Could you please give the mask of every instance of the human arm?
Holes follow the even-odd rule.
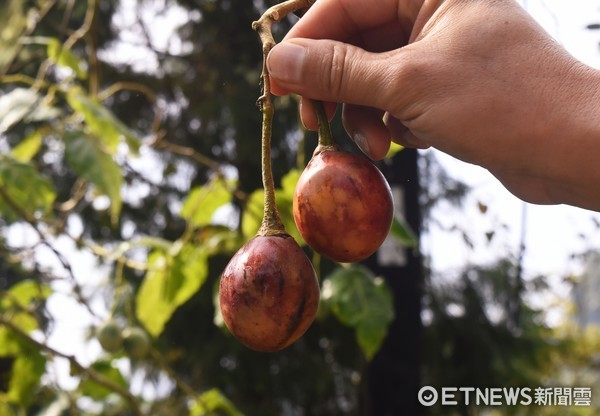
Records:
[[[276,93],[294,92],[308,98],[344,104],[343,117],[346,130],[371,157],[378,159],[384,156],[391,140],[412,147],[434,147],[460,159],[486,167],[514,194],[532,203],[564,203],[600,210],[600,86],[600,73],[576,60],[559,45],[513,0],[470,0],[422,1],[382,0],[376,3],[364,0],[318,0],[281,43],[271,51],[268,62]],[[316,126],[308,100],[303,98],[302,117],[309,128]]]

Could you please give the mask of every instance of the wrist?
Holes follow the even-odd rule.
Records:
[[[545,132],[546,137],[541,139],[538,155],[538,163],[541,175],[546,179],[548,196],[557,203],[564,203],[600,211],[600,71],[577,62],[571,66],[560,87],[556,89],[556,97],[551,103],[553,107],[550,113],[546,115],[547,125]]]

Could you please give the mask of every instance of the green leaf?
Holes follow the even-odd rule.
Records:
[[[282,177],[281,183],[282,185],[281,189],[284,195],[292,199],[293,197],[296,185],[302,173],[302,171],[298,169],[291,169],[287,174]]]
[[[407,247],[418,247],[418,239],[415,233],[410,226],[403,217],[395,216],[392,223],[390,234],[402,244]]]
[[[14,159],[20,162],[25,163],[30,161],[39,151],[42,145],[43,141],[43,136],[42,131],[38,129],[24,139],[16,146],[12,149],[11,154]]]
[[[8,401],[26,406],[34,400],[34,392],[39,384],[41,376],[44,374],[46,361],[39,351],[29,348],[18,355],[17,355],[12,367],[12,371],[9,383],[9,389],[7,395]]]
[[[52,292],[48,286],[31,280],[24,280],[12,286],[0,300],[0,311],[9,311],[10,321],[24,331],[28,333],[38,328],[38,321],[31,315],[24,311],[33,303],[45,300]],[[10,342],[10,338],[14,338],[14,334],[8,328],[0,328],[0,356],[14,353],[15,347],[14,342]],[[6,350],[2,348],[7,339],[8,341]]]
[[[22,210],[28,215],[33,215],[39,212],[45,215],[49,214],[52,209],[52,205],[56,197],[56,193],[50,180],[38,172],[32,165],[15,160],[7,156],[0,156],[0,185],[3,191],[9,199],[8,202],[4,197],[0,195],[0,215],[4,215],[13,221],[20,217],[18,210]]]
[[[120,213],[122,204],[121,191],[121,187],[123,180],[120,168],[113,159],[111,155],[106,152],[100,142],[94,136],[86,136],[82,132],[74,131],[65,134],[65,158],[70,167],[81,177],[95,185],[99,191],[109,197],[111,204],[110,212],[113,223],[117,221]]]
[[[264,193],[262,189],[258,189],[251,194],[246,201],[242,217],[242,233],[247,240],[255,236],[261,225],[263,214]]]
[[[125,139],[131,150],[135,152],[139,151],[139,140],[132,131],[119,120],[109,109],[87,95],[79,88],[72,88],[68,91],[67,100],[70,106],[78,113],[83,116],[86,124],[92,133],[98,137],[110,155],[114,155],[122,138]]]
[[[165,325],[177,308],[188,300],[200,289],[208,274],[208,256],[204,248],[185,244],[176,256],[172,256],[162,250],[156,250],[149,255],[148,262],[149,269],[136,297],[136,309],[137,317],[151,335],[158,336],[162,333]]]
[[[8,296],[3,297],[0,303],[0,308],[4,310],[8,309],[17,303],[20,309],[27,308],[32,302],[44,300],[52,293],[52,290],[46,285],[30,279],[27,279],[13,285],[7,292]]]
[[[38,321],[31,315],[26,312],[13,312],[10,321],[15,325],[24,331],[28,333],[34,330],[39,328]]]
[[[213,215],[218,208],[230,202],[232,195],[229,186],[233,187],[234,183],[228,183],[216,177],[215,177],[206,184],[192,189],[185,200],[181,212],[181,216],[194,226],[198,227],[204,225],[211,224]]]
[[[394,317],[392,296],[383,279],[374,277],[370,270],[361,266],[354,266],[346,268],[338,268],[323,281],[322,299],[341,323],[354,328],[357,341],[369,361],[378,350],[386,334],[388,326]]]
[[[172,246],[172,242],[168,240],[159,237],[143,235],[143,236],[138,237],[134,240],[127,242],[127,247],[130,248],[131,246],[138,247],[143,247],[148,248],[169,250]]]
[[[128,389],[128,384],[118,368],[115,367],[110,360],[101,359],[93,363],[90,367],[103,376],[109,379],[124,389]],[[106,387],[103,386],[88,378],[80,380],[79,389],[82,395],[90,397],[95,400],[102,400],[114,392]]]
[[[211,416],[216,414],[215,412],[219,411],[219,414],[230,416],[242,416],[242,414],[234,405],[229,399],[227,399],[218,389],[214,388],[201,394],[195,402],[190,411],[190,416]]]
[[[87,78],[87,74],[83,67],[82,63],[69,49],[65,49],[58,39],[52,38],[48,40],[47,51],[49,59],[59,66],[70,68],[75,73],[78,78],[83,80]]]
[[[214,309],[213,320],[213,324],[217,327],[222,329],[226,328],[225,322],[221,311],[220,304],[220,296],[219,292],[220,286],[220,282],[218,279],[213,286],[212,293],[212,297]]]
[[[302,246],[306,244],[296,225],[293,214],[293,199],[296,185],[303,171],[296,169],[291,169],[287,174],[282,177],[281,184],[282,185],[281,189],[276,190],[276,200],[281,219],[288,233]]]
[[[0,299],[0,312],[8,312],[4,315],[9,318],[10,322],[18,327],[23,331],[27,333],[39,328],[38,322],[32,315],[23,311],[31,306],[32,302],[38,302],[46,299],[52,292],[48,286],[32,280],[24,280],[10,287]],[[22,343],[12,330],[6,327],[0,327],[0,356],[19,355],[23,349]]]
[[[300,176],[301,172],[296,169],[291,169],[282,179],[282,187],[275,190],[276,201],[279,214],[286,230],[301,246],[306,244],[296,226],[293,216],[293,197],[296,184]],[[263,216],[264,198],[264,192],[261,188],[251,194],[247,201],[242,220],[242,232],[245,238],[249,239],[255,236],[261,225]]]
[[[242,235],[237,231],[225,226],[219,225],[210,225],[202,227],[197,233],[194,240],[203,246],[210,255],[215,255],[220,253],[229,254],[236,252],[246,241]]]
[[[5,398],[5,394],[4,394],[0,392],[0,415],[7,416],[22,416],[17,413],[20,410],[16,409],[14,405],[7,402]]]
[[[21,344],[13,331],[4,326],[0,326],[0,357],[14,356],[20,353],[21,349]]]

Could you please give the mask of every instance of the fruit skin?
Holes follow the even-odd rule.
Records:
[[[116,322],[112,321],[107,321],[99,327],[96,331],[96,336],[102,348],[106,351],[110,353],[116,353],[122,348],[123,344],[123,338],[121,332],[121,328]]]
[[[123,330],[123,345],[125,352],[130,359],[136,360],[140,360],[146,357],[150,350],[150,339],[144,330],[138,327],[128,327]]]
[[[320,292],[318,281],[311,263],[306,255],[294,239],[286,234],[269,236],[257,236],[250,240],[233,256],[221,276],[219,298],[222,315],[229,330],[241,343],[256,351],[271,352],[280,350],[290,345],[303,335],[314,320],[318,308]]]
[[[331,147],[319,146],[300,177],[295,190],[293,201],[293,212],[295,221],[299,231],[309,246],[322,255],[339,262],[358,262],[372,255],[381,245],[390,231],[393,218],[393,201],[390,187],[385,178],[376,166],[363,157]]]

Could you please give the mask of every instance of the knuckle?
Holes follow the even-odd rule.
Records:
[[[332,70],[324,72],[324,88],[336,97],[342,97],[344,91],[345,80],[348,76],[352,63],[351,59],[349,59],[349,51],[344,45],[338,44],[332,48],[329,58],[330,59],[329,66]]]
[[[422,95],[435,80],[436,76],[432,71],[432,65],[427,60],[422,58],[416,54],[404,54],[396,59],[391,59],[387,67],[388,84],[394,88],[387,88],[381,91],[381,100],[403,107],[408,103],[418,101],[420,95]],[[401,99],[396,95],[401,94]],[[400,108],[394,110],[400,111]]]
[[[421,59],[416,56],[403,55],[391,63],[390,68],[390,75],[393,79],[391,80],[397,85],[411,85],[423,78],[421,77],[427,76],[427,65],[423,63]]]

